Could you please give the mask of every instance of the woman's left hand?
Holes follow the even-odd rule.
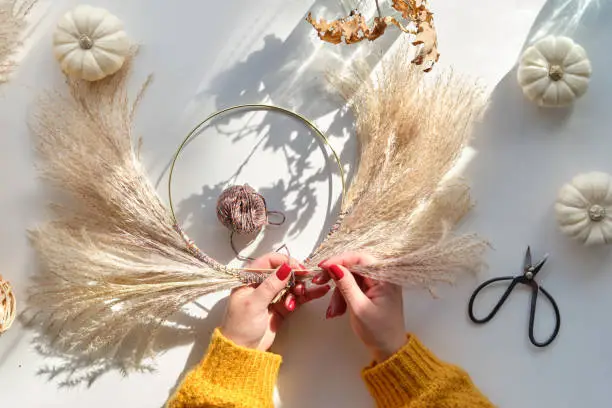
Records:
[[[287,257],[278,253],[270,253],[252,262],[248,267],[265,269],[272,268],[277,268],[275,273],[273,273],[257,287],[249,286],[234,289],[229,298],[225,316],[220,328],[223,335],[239,346],[266,351],[272,346],[276,333],[284,319],[301,305],[307,302],[324,296],[330,289],[329,285],[310,288],[306,288],[303,283],[298,283],[285,298],[283,302],[271,303],[286,286],[291,276],[292,267],[287,263]]]

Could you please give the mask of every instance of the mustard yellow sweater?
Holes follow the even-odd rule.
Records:
[[[264,408],[273,407],[273,390],[281,363],[281,357],[275,354],[240,347],[225,338],[217,328],[213,335],[207,354],[199,365],[187,375],[179,389],[168,403],[167,408],[198,407],[251,408]],[[477,390],[467,374],[460,368],[444,363],[437,358],[418,341],[415,336],[410,335],[407,344],[389,359],[380,364],[373,364],[363,370],[362,375],[365,382],[378,407],[382,408],[453,407],[492,407],[491,403]]]

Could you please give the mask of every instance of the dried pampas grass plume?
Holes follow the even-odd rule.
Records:
[[[31,288],[26,316],[43,325],[52,336],[54,346],[65,351],[84,353],[93,358],[118,354],[123,342],[138,335],[145,343],[134,358],[135,365],[151,352],[156,332],[184,305],[206,294],[243,285],[237,274],[212,260],[209,264],[194,257],[175,228],[169,211],[162,203],[135,154],[132,132],[134,110],[142,92],[130,104],[126,89],[126,81],[129,71],[129,64],[116,75],[93,83],[68,79],[69,97],[51,91],[42,98],[31,126],[36,136],[42,176],[63,195],[64,202],[50,205],[54,220],[32,231],[31,240],[39,255],[43,266]]]
[[[11,59],[18,47],[21,43],[22,39],[23,30],[25,26],[25,18],[37,0],[0,0],[0,82],[5,82],[15,65],[14,61]]]
[[[449,72],[440,74],[438,78],[428,77],[406,61],[409,50],[407,44],[401,46],[370,78],[371,69],[358,62],[349,69],[348,75],[332,76],[332,83],[346,98],[355,115],[359,148],[357,169],[342,207],[343,220],[313,254],[310,265],[336,254],[349,251],[367,251],[380,260],[379,264],[364,268],[355,266],[354,271],[370,277],[395,283],[407,287],[423,286],[430,289],[435,282],[451,280],[456,272],[478,270],[482,265],[482,257],[488,243],[473,235],[454,236],[450,231],[471,208],[468,186],[456,178],[446,180],[471,136],[473,125],[483,114],[486,104],[483,90],[473,82]]]

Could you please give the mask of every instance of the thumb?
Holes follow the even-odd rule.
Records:
[[[328,267],[328,271],[334,280],[338,289],[351,309],[355,310],[357,306],[358,306],[370,301],[360,288],[351,272],[343,266],[333,264]]]
[[[257,299],[267,306],[274,300],[277,296],[287,285],[291,272],[291,268],[287,263],[283,263],[276,271],[277,272],[271,274],[255,289],[254,294]]]

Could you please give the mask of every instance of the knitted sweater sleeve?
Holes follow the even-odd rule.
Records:
[[[493,407],[486,397],[477,389],[466,372],[460,368],[440,361],[437,357],[422,345],[416,337],[411,335],[406,345],[390,358],[380,364],[373,364],[363,370],[362,376],[370,392],[379,408],[413,408],[426,407],[451,408],[468,407],[472,408],[487,407]]]
[[[176,408],[221,407],[228,408],[268,408],[273,407],[273,392],[282,359],[279,355],[245,348],[238,346],[222,335],[217,328],[213,334],[207,354],[198,366],[187,375],[173,397],[168,401],[167,408]]]

